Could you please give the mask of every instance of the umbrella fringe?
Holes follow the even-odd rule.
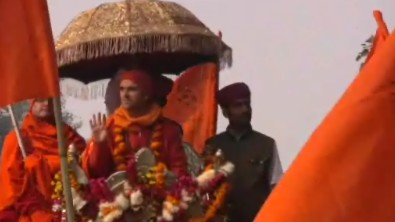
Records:
[[[219,61],[221,69],[232,66],[232,49],[221,42],[220,38],[214,38],[209,36],[205,37],[193,35],[172,35],[155,34],[151,35],[144,35],[124,37],[107,38],[83,43],[73,46],[57,49],[57,61],[59,67],[79,62],[84,60],[88,60],[103,57],[127,54],[148,53],[154,53],[163,52],[167,53],[184,52],[196,52],[197,54],[208,55],[219,55],[220,60]],[[217,47],[221,44],[221,48]]]
[[[104,98],[106,90],[109,80],[107,79],[94,82],[88,84],[84,84],[84,83],[74,79],[62,79],[60,86],[61,86],[61,92],[63,96],[72,97],[77,99],[86,100],[93,100],[97,99]]]

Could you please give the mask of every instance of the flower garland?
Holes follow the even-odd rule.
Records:
[[[150,185],[156,186],[158,188],[163,188],[165,184],[165,177],[166,169],[167,169],[165,164],[159,162],[156,166],[150,169],[150,172],[145,175],[148,181],[146,182]]]
[[[188,221],[192,222],[208,222],[214,219],[218,212],[218,211],[223,205],[225,201],[227,195],[230,189],[230,187],[229,183],[222,183],[218,189],[215,193],[215,198],[213,202],[209,205],[207,210],[205,214],[202,218],[195,218]]]
[[[191,222],[207,222],[212,220],[216,215],[219,209],[221,208],[225,201],[225,199],[230,189],[230,185],[226,182],[226,178],[232,173],[234,169],[234,165],[230,162],[226,162],[216,171],[214,168],[213,164],[209,164],[205,167],[205,171],[195,179],[198,184],[200,189],[200,193],[214,193],[215,199],[210,204],[207,199],[207,203],[208,206],[204,217],[200,218],[192,219]]]
[[[115,220],[121,217],[124,211],[128,209],[130,206],[130,202],[128,198],[122,193],[118,195],[117,195],[114,201],[112,202],[106,202],[102,203],[99,205],[99,209],[98,218],[102,220],[99,220],[105,222],[110,222]]]
[[[51,197],[53,201],[52,210],[55,213],[61,213],[61,221],[66,221],[65,203],[63,197],[63,190],[62,177],[61,172],[57,172],[59,173],[55,174],[53,179],[51,182],[51,184],[54,188],[53,192]],[[79,210],[84,206],[86,202],[79,194],[81,190],[81,185],[80,185],[74,172],[71,168],[68,168],[68,175],[70,179],[71,191],[72,191],[73,199],[73,205]],[[68,155],[67,160],[69,165],[74,161],[73,157],[70,155]]]
[[[196,193],[198,186],[197,182],[193,178],[186,176],[182,176],[184,177],[179,178],[178,182],[171,188],[173,188],[167,196],[165,200],[162,205],[162,213],[157,219],[158,221],[165,222],[173,221],[177,215],[184,211],[188,209],[190,203],[194,200],[194,196]]]
[[[158,217],[158,221],[165,222],[174,221],[176,215],[187,209],[193,200],[198,190],[202,194],[210,193],[214,192],[215,200],[208,204],[207,210],[204,216],[191,221],[203,222],[207,222],[213,219],[223,204],[229,190],[230,186],[226,181],[227,176],[232,173],[234,169],[234,165],[228,162],[227,162],[221,166],[218,171],[215,170],[212,164],[208,165],[205,170],[198,178],[184,177],[179,178],[178,182],[174,185],[172,190],[168,195],[163,203],[162,214]]]
[[[228,192],[229,192],[230,188],[230,185],[227,183],[223,183],[219,188],[216,193],[215,196],[216,196],[214,201],[213,202],[208,208],[202,222],[207,222],[213,219],[216,215],[218,211],[224,203]]]
[[[199,222],[207,222],[213,219],[224,202],[229,189],[229,185],[226,181],[227,176],[233,171],[234,165],[228,162],[222,165],[217,170],[212,164],[208,165],[203,173],[196,178],[188,176],[179,177],[175,183],[171,185],[171,189],[165,189],[167,169],[165,163],[159,162],[144,175],[138,172],[135,157],[127,161],[128,152],[126,144],[125,135],[128,131],[119,127],[114,127],[115,148],[113,152],[113,156],[117,170],[125,170],[128,176],[129,182],[124,183],[124,187],[123,192],[115,196],[111,192],[104,179],[95,183],[91,180],[88,185],[90,189],[80,189],[85,187],[79,184],[75,172],[69,169],[69,174],[72,186],[73,202],[77,212],[88,202],[98,204],[98,208],[97,219],[104,222],[112,222],[122,217],[123,213],[129,209],[136,212],[140,210],[146,202],[154,201],[155,203],[151,213],[157,215],[157,221],[164,222],[170,222],[176,220],[182,213],[188,209],[189,205],[203,194],[214,194],[214,201],[207,203],[207,208],[204,217],[195,219]],[[150,148],[158,161],[163,142],[162,124],[158,122],[154,125],[152,135],[150,141]],[[54,203],[58,203],[56,212],[62,211],[62,221],[65,221],[65,212],[62,192],[61,175],[56,173],[53,183],[54,189],[53,197]],[[82,191],[86,192],[83,199],[80,195]],[[131,131],[139,129],[132,127]],[[69,162],[74,160],[70,157]],[[148,199],[144,200],[146,196]]]
[[[141,189],[133,188],[130,184],[126,183],[125,192],[117,196],[113,202],[104,202],[99,205],[99,217],[104,221],[112,221],[122,217],[123,211],[130,207],[135,211],[139,210],[143,201],[143,193]],[[116,125],[113,130],[114,135],[115,145],[113,156],[118,171],[127,171],[129,176],[131,175],[132,182],[136,182],[137,179],[133,172],[129,172],[128,168],[132,168],[132,171],[136,169],[134,162],[128,165],[126,157],[129,151],[127,148],[125,134],[129,131]],[[151,169],[150,172],[143,176],[146,184],[161,189],[164,187],[165,181],[166,165],[160,162],[156,166]],[[160,149],[163,144],[163,139],[162,124],[158,122],[154,125],[149,147],[153,152],[156,159],[159,159]],[[133,132],[140,130],[137,126],[133,126],[128,129]]]
[[[127,147],[126,145],[125,136],[126,130],[118,126],[115,126],[113,130],[115,137],[115,148],[113,153],[113,157],[115,161],[117,170],[122,171],[126,170],[127,166],[127,162],[126,157],[128,153]],[[160,154],[160,148],[162,147],[163,143],[163,134],[162,129],[163,129],[162,125],[158,121],[154,126],[149,147],[153,152],[156,158],[158,159]],[[129,131],[137,131],[139,127],[135,126],[131,126]]]
[[[150,171],[148,177],[153,180],[145,181],[145,186],[144,184],[132,187],[129,183],[124,183],[124,193],[117,195],[114,199],[105,201],[99,204],[98,219],[104,222],[111,222],[117,220],[122,216],[124,211],[130,208],[134,211],[138,211],[142,207],[144,195],[147,195],[156,200],[163,200],[161,210],[158,215],[157,221],[164,222],[174,221],[183,211],[187,210],[191,202],[195,199],[197,192],[204,193],[210,193],[214,192],[215,199],[208,206],[204,217],[195,219],[190,221],[203,222],[207,222],[213,219],[223,204],[230,186],[225,181],[227,175],[233,171],[233,165],[225,163],[212,177],[213,166],[207,167],[206,171],[201,174],[199,184],[199,179],[188,176],[179,177],[176,183],[172,185],[171,189],[167,191],[163,190],[162,178],[164,182],[164,172],[166,169],[164,164],[159,164]],[[56,192],[60,197],[61,193],[60,173],[55,176],[57,182],[53,184],[57,184]],[[130,161],[127,167],[131,167],[132,171],[136,171],[135,165],[135,161]],[[78,181],[72,178],[73,189],[79,189]],[[95,193],[95,186],[92,186],[90,191]],[[73,199],[79,194],[74,191]],[[104,197],[109,195],[100,195]],[[65,221],[64,217],[61,221]],[[90,185],[93,185],[91,180]],[[152,209],[156,212],[157,209]],[[102,198],[100,200],[106,200]]]
[[[63,186],[61,178],[61,174],[60,172],[56,174],[55,173],[54,179],[51,183],[51,184],[54,188],[53,194],[52,195],[52,199],[57,200],[55,199],[59,199],[63,197]],[[77,180],[74,174],[73,175],[73,171],[69,170],[69,174],[71,186],[73,188],[76,190],[80,190],[80,185]]]

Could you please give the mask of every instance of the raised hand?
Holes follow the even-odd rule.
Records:
[[[100,142],[98,143],[105,141],[107,138],[106,120],[106,116],[104,114],[98,113],[97,115],[93,115],[92,119],[90,120],[90,124],[92,132],[92,139],[96,142]]]

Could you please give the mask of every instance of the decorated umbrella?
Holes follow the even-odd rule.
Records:
[[[65,77],[77,79],[83,82],[91,82],[99,79],[110,78],[120,67],[131,68],[137,65],[149,69],[155,73],[179,74],[189,67],[206,62],[218,62],[222,67],[231,65],[232,59],[231,49],[217,36],[212,32],[195,16],[191,12],[175,2],[152,0],[128,0],[123,2],[103,4],[93,9],[83,12],[70,23],[57,40],[56,47],[58,65],[61,73],[61,77]]]
[[[157,75],[165,73],[178,75],[190,67],[209,62],[214,63],[216,67],[215,71],[218,76],[218,67],[230,66],[232,61],[230,48],[189,11],[176,3],[154,0],[128,0],[123,2],[103,4],[94,9],[86,11],[74,19],[63,32],[56,43],[57,59],[61,77],[75,79],[85,83],[115,77],[110,84],[116,82],[115,75],[119,69],[138,68],[146,69]],[[213,218],[224,201],[229,185],[226,178],[233,172],[233,164],[226,161],[215,161],[222,156],[221,152],[213,153],[213,162],[208,164],[214,168],[208,168],[195,178],[186,176],[179,178],[169,171],[164,171],[163,177],[166,186],[158,191],[155,184],[150,182],[149,175],[156,166],[154,153],[149,149],[142,149],[136,154],[135,159],[127,169],[132,172],[119,171],[114,173],[105,181],[93,180],[81,187],[89,187],[89,189],[75,191],[73,198],[82,200],[86,204],[91,200],[83,199],[94,195],[95,186],[111,189],[108,193],[114,198],[100,201],[98,217],[99,221],[113,221],[122,216],[124,211],[133,208],[132,217],[141,222],[139,215],[151,221],[172,221],[180,212],[199,221],[209,221]],[[135,174],[139,180],[133,180],[133,186],[141,188],[130,190],[125,197],[125,191],[132,187],[128,182]],[[75,210],[83,215],[83,207]],[[176,202],[170,202],[171,198],[178,198]],[[137,202],[146,198],[144,204]],[[174,193],[182,190],[181,196]],[[210,198],[201,198],[197,193]],[[158,193],[160,197],[156,199],[154,193]],[[113,93],[119,97],[116,88]]]

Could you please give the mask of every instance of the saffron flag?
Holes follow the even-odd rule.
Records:
[[[6,105],[30,98],[45,98],[59,96],[59,84],[53,39],[50,24],[48,9],[46,0],[0,0],[0,46],[1,50],[0,55],[0,107]]]
[[[381,222],[395,221],[395,215],[393,210],[395,205],[395,160],[395,36],[393,32],[372,56],[342,97],[313,134],[285,175],[266,202],[254,222],[370,222],[374,221]]]
[[[176,121],[182,125],[184,132],[184,141],[192,145],[199,153],[203,151],[207,139],[215,135],[217,122],[217,110],[216,93],[218,89],[219,73],[218,65],[211,63],[199,65],[186,70],[175,82],[172,91],[168,97],[168,102],[164,110],[164,115]]]
[[[374,40],[372,46],[368,55],[365,62],[367,62],[379,47],[381,47],[384,42],[389,35],[389,32],[386,24],[384,20],[381,12],[377,10],[376,9],[373,13],[375,19],[378,27],[376,32]]]

